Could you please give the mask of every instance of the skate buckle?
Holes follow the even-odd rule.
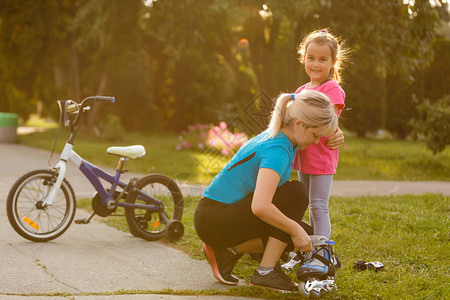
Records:
[[[323,290],[327,292],[331,291],[335,286],[334,280],[332,279],[319,280],[313,279],[312,281],[308,280],[307,281],[305,284],[305,289],[307,292],[311,292],[313,290],[320,293],[321,290]]]
[[[285,263],[281,266],[284,270],[288,271],[292,270],[295,266],[301,262],[301,259],[297,260],[294,258],[292,258],[292,259]]]

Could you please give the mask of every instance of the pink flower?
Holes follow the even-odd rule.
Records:
[[[221,129],[226,129],[227,128],[227,124],[224,122],[220,122],[219,126],[220,126]]]
[[[192,146],[192,144],[188,142],[184,141],[182,141],[182,146],[187,149],[191,148]]]

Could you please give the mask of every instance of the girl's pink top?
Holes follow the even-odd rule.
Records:
[[[318,144],[311,144],[304,150],[300,150],[296,153],[293,164],[293,168],[300,171],[302,173],[320,175],[331,174],[335,174],[338,162],[339,154],[338,150],[332,150],[324,144],[328,137],[321,137]],[[323,93],[327,95],[333,104],[338,105],[338,116],[340,115],[341,111],[344,107],[345,95],[344,91],[335,80],[330,80],[318,86],[310,89],[312,89]],[[305,89],[309,89],[310,82],[298,88],[296,94]]]

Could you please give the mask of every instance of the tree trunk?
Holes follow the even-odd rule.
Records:
[[[78,58],[78,54],[76,48],[75,42],[75,38],[72,34],[69,38],[70,65],[69,88],[69,95],[73,100],[77,101],[77,102],[81,100],[80,83],[79,77]]]
[[[89,113],[87,123],[86,121],[87,130],[89,134],[98,136],[101,134],[100,133],[95,123],[96,120],[99,112],[99,105],[95,104],[91,106],[93,107]],[[102,74],[98,87],[97,91],[97,95],[101,96],[105,96],[104,95],[106,88],[108,79],[108,75],[105,70]]]

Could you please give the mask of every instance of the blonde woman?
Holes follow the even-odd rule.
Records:
[[[311,227],[301,221],[308,204],[308,197],[303,184],[298,181],[290,181],[293,159],[297,149],[305,149],[309,144],[318,143],[320,137],[333,134],[337,129],[338,121],[332,104],[325,94],[310,89],[298,94],[281,94],[276,101],[268,129],[248,141],[216,176],[204,193],[195,212],[194,223],[197,234],[204,243],[203,249],[217,280],[222,283],[233,285],[238,283],[238,279],[231,273],[235,264],[243,253],[263,253],[260,265],[250,280],[251,284],[282,290],[293,291],[296,287],[295,283],[282,271],[278,261],[284,251],[309,251],[313,248],[308,234],[312,234]]]

